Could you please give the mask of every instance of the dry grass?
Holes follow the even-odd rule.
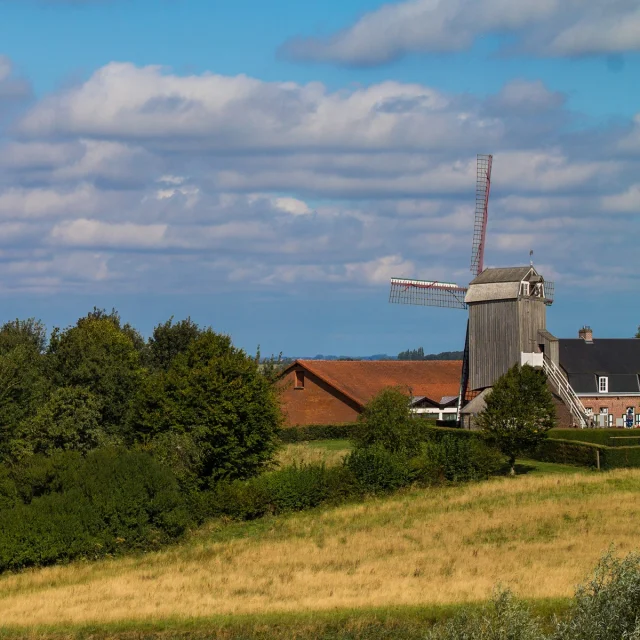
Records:
[[[415,490],[390,498],[249,524],[224,526],[214,522],[180,547],[141,557],[57,567],[0,578],[0,625],[81,624],[126,620],[182,619],[217,615],[319,610],[469,602],[487,598],[496,583],[510,584],[523,597],[567,597],[593,566],[603,551],[613,543],[623,552],[638,546],[637,524],[640,516],[640,470],[620,470],[608,473],[501,478],[480,484],[437,490]]]
[[[344,448],[328,448],[324,446],[319,446],[319,443],[306,443],[286,444],[279,452],[276,459],[279,466],[284,467],[298,464],[323,463],[328,466],[334,466],[340,464],[349,450],[348,445],[344,445]]]

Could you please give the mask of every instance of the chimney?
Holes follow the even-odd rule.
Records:
[[[593,343],[593,334],[592,330],[589,326],[585,326],[579,330],[579,338],[583,339],[585,342],[590,344]]]

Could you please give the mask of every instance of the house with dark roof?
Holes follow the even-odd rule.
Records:
[[[456,419],[456,407],[459,390],[462,361],[339,361],[305,360],[300,359],[288,366],[280,376],[282,406],[288,426],[319,424],[341,424],[355,421],[366,403],[386,387],[398,387],[406,393],[415,414],[443,420]]]
[[[635,338],[625,339],[610,339],[594,338],[591,328],[585,327],[579,331],[578,339],[557,339],[557,356],[560,367],[593,423],[598,426],[609,427],[633,426],[640,427],[640,340]]]

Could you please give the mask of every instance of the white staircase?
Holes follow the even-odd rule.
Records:
[[[548,379],[557,391],[569,410],[573,419],[580,428],[584,428],[588,426],[589,422],[589,418],[584,407],[562,371],[554,362],[545,355],[543,359],[542,368]]]

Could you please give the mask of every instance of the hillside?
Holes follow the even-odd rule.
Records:
[[[145,556],[57,567],[0,577],[1,624],[7,627],[30,625],[80,625],[84,624],[205,618],[217,615],[318,611],[468,602],[486,599],[498,581],[513,587],[516,592],[531,598],[560,598],[571,595],[574,585],[585,577],[604,550],[614,543],[623,553],[637,547],[637,524],[639,515],[640,470],[620,470],[614,472],[534,475],[496,479],[485,483],[434,490],[412,490],[398,496],[246,524],[211,523],[180,546]]]

